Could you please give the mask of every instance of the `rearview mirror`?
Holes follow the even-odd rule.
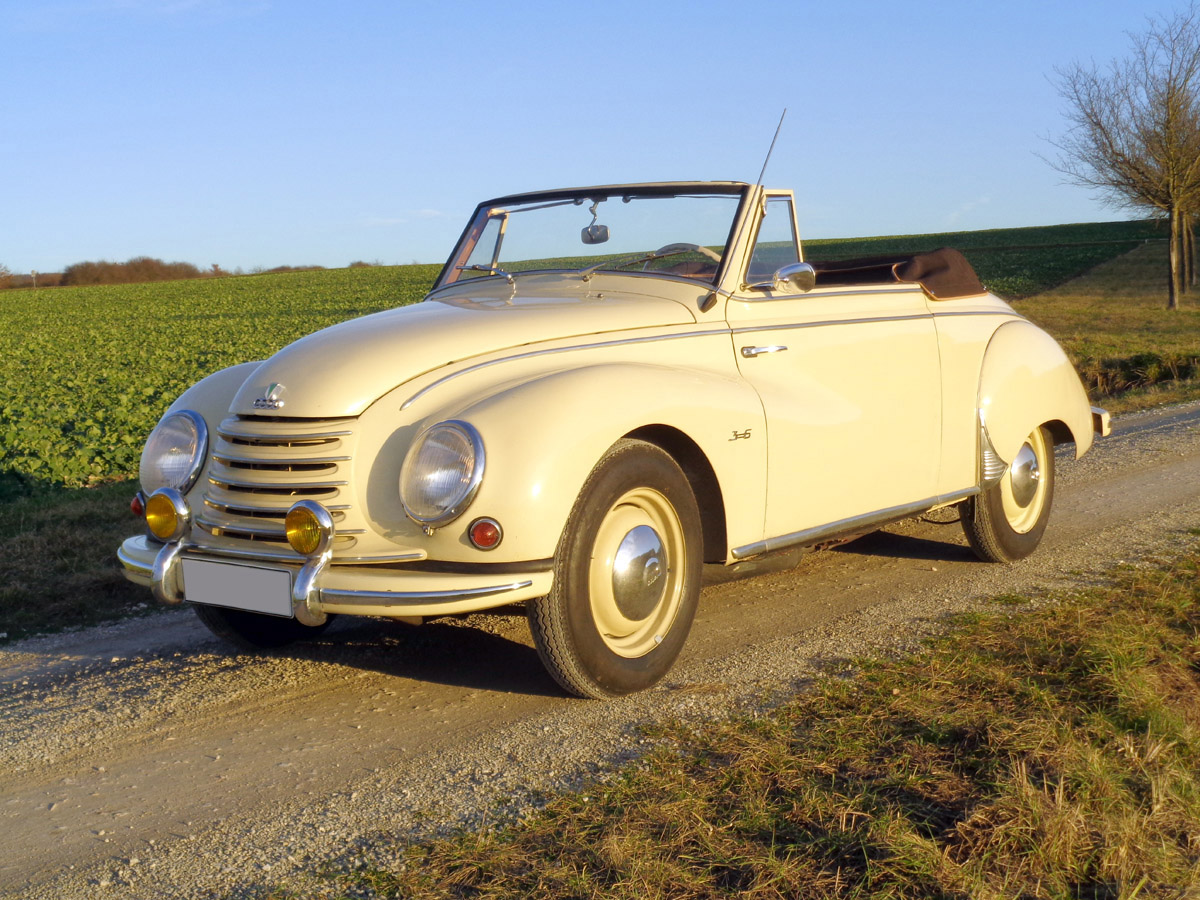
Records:
[[[592,224],[581,229],[581,241],[585,244],[599,244],[609,241],[609,231],[607,226],[598,224]]]

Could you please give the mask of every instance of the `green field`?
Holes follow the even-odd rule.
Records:
[[[988,289],[1009,300],[1020,299],[1051,288],[1113,257],[1131,250],[1146,241],[1160,241],[1166,237],[1164,226],[1153,220],[987,230],[983,231],[829,240],[805,241],[805,258],[820,260],[838,260],[869,256],[880,256],[950,247],[960,250],[969,260]]]
[[[419,300],[437,274],[438,266],[358,268],[148,284],[0,291],[0,498],[39,485],[83,486],[135,474],[143,441],[163,411],[178,394],[205,375],[229,365],[265,357],[309,332],[350,318]]]
[[[419,300],[438,272],[436,265],[328,270],[134,285],[0,291],[0,497],[26,494],[38,486],[86,486],[135,475],[143,441],[161,413],[180,392],[203,376],[225,366],[264,357],[311,331],[353,317]],[[809,257],[835,259],[954,246],[965,250],[987,285],[1005,297],[1017,298],[1057,284],[1160,233],[1152,222],[1134,222],[807,242]]]

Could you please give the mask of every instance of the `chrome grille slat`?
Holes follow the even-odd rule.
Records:
[[[336,464],[351,461],[349,456],[289,458],[272,458],[235,456],[231,454],[213,454],[213,459],[227,467],[236,468],[247,467],[257,469],[276,469],[280,471],[293,471],[300,469],[338,468]]]
[[[315,482],[294,483],[266,481],[259,483],[214,477],[210,475],[209,483],[222,487],[250,491],[257,491],[271,493],[286,493],[297,494],[315,492],[331,492],[349,483],[345,481]]]
[[[291,503],[275,508],[266,509],[232,505],[215,501],[206,497],[204,501],[205,506],[230,515],[253,517],[275,518],[282,520],[287,511],[291,507]],[[323,504],[336,522],[345,518],[345,510],[349,509],[348,505],[343,504],[335,505],[327,505]]]

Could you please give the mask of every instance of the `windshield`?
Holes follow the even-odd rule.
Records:
[[[566,196],[562,193],[521,201],[479,208],[437,283],[439,287],[469,278],[552,270],[574,270],[589,278],[595,270],[672,275],[714,284],[729,242],[743,191],[732,185],[727,192],[691,192],[683,185],[678,193],[664,193],[662,188],[645,193],[620,188],[586,189]]]

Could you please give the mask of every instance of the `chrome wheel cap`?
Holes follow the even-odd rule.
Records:
[[[612,587],[615,603],[623,615],[630,620],[639,621],[650,615],[662,599],[666,586],[664,559],[664,544],[655,530],[648,525],[638,525],[626,534],[616,552],[612,572]]]
[[[1027,508],[1036,495],[1041,475],[1038,458],[1031,446],[1027,442],[1021,448],[1011,467],[1012,498],[1020,508]]]

